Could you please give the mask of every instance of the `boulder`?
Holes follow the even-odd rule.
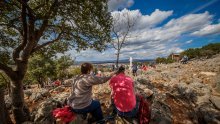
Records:
[[[151,109],[152,107],[151,114],[151,119],[150,124],[172,124],[172,121],[171,114],[172,116],[171,109],[168,105],[161,101],[156,101],[154,100]]]
[[[58,95],[52,98],[50,98],[43,102],[38,106],[36,107],[38,108],[34,108],[32,113],[31,116],[33,122],[35,122],[45,124],[50,124],[55,121],[52,115],[52,112],[55,108],[60,107],[61,107],[65,100],[69,95],[68,93],[61,93],[63,94],[58,94]]]
[[[213,72],[200,72],[200,74],[208,76],[215,76],[217,74]]]
[[[32,94],[32,90],[30,89],[26,90],[24,90],[24,92],[25,96],[29,98]]]
[[[33,92],[31,96],[30,95],[30,100],[35,102],[39,100],[42,100],[43,98],[42,94],[38,92]]]
[[[35,102],[39,100],[45,99],[43,98],[46,97],[50,96],[50,94],[48,90],[46,89],[42,89],[44,88],[40,89],[40,90],[36,92],[32,92],[30,97],[30,101],[31,100]],[[28,90],[27,92],[29,92]]]
[[[220,114],[219,110],[217,110],[210,104],[204,104],[202,105],[201,105],[195,108],[194,111],[195,113],[193,114],[197,116],[193,117],[195,118],[193,119],[197,121],[197,123],[202,124],[200,123],[211,124],[219,124],[220,122]]]
[[[220,110],[220,97],[216,96],[211,96],[210,100],[217,109]]]

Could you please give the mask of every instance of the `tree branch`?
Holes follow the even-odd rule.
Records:
[[[21,14],[22,18],[23,31],[22,36],[23,34],[22,38],[23,37],[22,43],[13,51],[13,59],[17,64],[17,60],[18,61],[20,57],[19,58],[20,53],[25,46],[26,46],[27,42],[27,26],[26,11],[26,6],[24,5],[22,5],[22,10]]]
[[[61,32],[56,39],[55,39],[51,41],[49,41],[40,45],[36,46],[32,51],[31,53],[33,53],[46,46],[51,44],[60,40],[62,35],[62,32]]]
[[[9,77],[13,77],[14,79],[16,75],[15,74],[13,70],[11,70],[13,69],[1,63],[0,64],[0,70],[1,70]]]
[[[23,5],[21,6],[24,6],[28,11],[28,15],[33,17],[36,18],[36,15],[34,11],[28,6],[27,1],[23,0],[19,0],[17,1]]]
[[[43,33],[48,25],[49,20],[48,22],[48,20],[50,17],[53,11],[55,10],[58,3],[58,0],[55,0],[53,4],[52,4],[48,13],[46,14],[45,14],[42,26],[40,28],[36,33],[35,31],[36,37],[37,42],[43,34]]]

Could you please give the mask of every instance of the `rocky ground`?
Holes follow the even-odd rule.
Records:
[[[135,86],[136,92],[140,93],[147,97],[153,92],[153,95],[149,101],[151,104],[151,124],[196,124],[220,124],[220,55],[217,55],[212,58],[203,60],[193,60],[186,64],[175,63],[171,64],[165,64],[157,65],[155,69],[150,69],[145,72],[137,72],[139,73],[137,77],[133,77],[135,81]],[[51,124],[52,121],[54,121],[51,115],[51,111],[62,103],[68,96],[71,90],[70,87],[60,86],[60,87],[49,89],[34,89],[25,90],[25,99],[32,113],[32,121],[43,124]],[[93,88],[93,95],[95,99],[99,99],[102,105],[105,116],[109,115],[111,111],[110,107],[110,89],[107,82],[106,84],[98,85]],[[7,108],[10,108],[10,99],[6,97]]]

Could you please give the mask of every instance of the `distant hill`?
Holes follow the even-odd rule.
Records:
[[[89,62],[93,64],[103,64],[110,63],[114,63],[117,61],[115,60],[107,60],[103,61],[76,61],[75,64],[80,64],[85,62]],[[156,60],[152,59],[133,59],[133,62],[153,62]],[[124,60],[119,60],[119,63],[129,63],[129,59],[122,59]]]

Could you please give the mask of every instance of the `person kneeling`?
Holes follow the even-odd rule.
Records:
[[[124,66],[120,66],[117,74],[115,75],[117,76],[112,77],[109,84],[112,90],[112,94],[111,95],[113,104],[115,107],[116,111],[119,116],[132,118],[133,117],[137,117],[137,116],[139,105],[136,99],[136,97],[134,89],[134,82],[131,77],[125,75],[125,68]]]

